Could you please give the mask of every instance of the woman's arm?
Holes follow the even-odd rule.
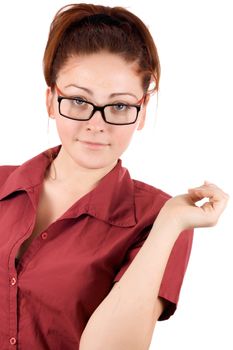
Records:
[[[173,246],[181,231],[192,227],[209,226],[215,225],[227,202],[228,196],[214,185],[206,184],[196,189],[190,190],[188,194],[175,197],[167,201],[157,217],[149,235],[144,244],[118,283],[116,283],[109,294],[98,307],[90,318],[82,335],[80,343],[80,350],[146,350],[149,348],[155,324],[162,311],[162,303],[158,296],[160,286],[166,265]],[[207,196],[210,200],[201,207],[197,207],[194,203]]]
[[[164,228],[158,227],[154,224],[149,236],[129,267],[119,281],[114,286],[111,291],[91,316],[82,335],[80,345],[80,350],[145,350],[149,348],[155,324],[162,311],[162,305],[160,299],[156,298],[158,294],[165,267],[171,251],[179,232],[173,225],[167,225]]]

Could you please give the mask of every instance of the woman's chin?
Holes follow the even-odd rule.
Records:
[[[110,167],[116,163],[116,160],[112,159],[113,160],[105,160],[102,158],[94,157],[96,158],[89,157],[86,159],[76,159],[75,162],[81,167],[87,169],[102,169]]]

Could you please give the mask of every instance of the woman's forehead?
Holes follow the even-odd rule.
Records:
[[[57,81],[65,87],[66,86],[70,87],[81,86],[91,90],[96,88],[124,90],[133,90],[137,94],[141,92],[142,78],[137,72],[137,63],[127,62],[121,57],[119,55],[107,53],[99,53],[97,54],[91,54],[79,56],[73,56],[69,58],[59,72]]]

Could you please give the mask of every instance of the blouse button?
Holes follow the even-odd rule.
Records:
[[[10,282],[13,287],[16,283],[16,278],[14,277],[12,277],[10,281]]]
[[[47,232],[43,232],[41,235],[41,238],[44,240],[46,240],[48,236],[48,233]]]
[[[12,339],[11,337],[9,341],[11,345],[15,345],[16,343],[16,338],[12,337]]]

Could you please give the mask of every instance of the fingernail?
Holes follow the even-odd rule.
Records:
[[[203,182],[206,184],[211,184],[211,182],[206,180]]]

